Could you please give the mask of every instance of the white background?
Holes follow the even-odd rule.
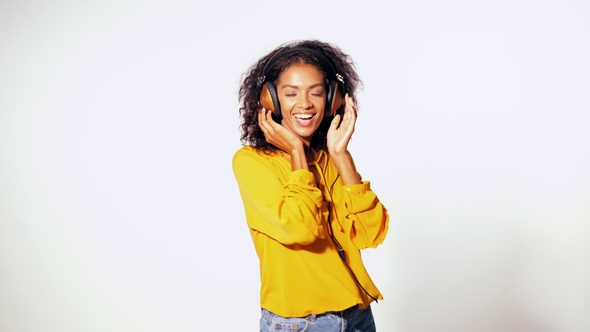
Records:
[[[373,308],[379,331],[411,332],[450,331],[585,332],[590,330],[590,50],[590,2],[586,1],[378,1],[111,1],[5,1],[0,2],[0,332],[50,331],[256,331],[258,323],[258,264],[245,222],[241,202],[231,168],[232,155],[239,147],[237,91],[241,75],[254,61],[278,45],[294,39],[316,38],[334,43],[353,56],[366,87],[359,96],[361,111],[351,149],[360,171],[392,213],[390,233],[381,247],[363,252],[367,267],[386,298]]]

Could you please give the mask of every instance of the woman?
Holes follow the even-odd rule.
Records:
[[[389,218],[387,211],[370,188],[370,182],[361,180],[347,147],[356,123],[355,91],[360,82],[350,58],[334,45],[314,40],[286,43],[263,57],[245,74],[239,92],[243,147],[234,154],[233,169],[244,205],[247,222],[260,263],[261,284],[260,297],[262,313],[259,331],[376,331],[369,303],[383,298],[363,266],[360,250],[382,244],[388,229]]]

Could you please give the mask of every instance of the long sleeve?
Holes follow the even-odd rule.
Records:
[[[342,230],[348,233],[352,242],[358,249],[373,248],[382,243],[387,233],[389,224],[389,216],[387,210],[381,203],[374,192],[371,190],[369,181],[363,181],[363,184],[344,186],[341,187],[342,196],[340,201],[335,203],[338,219]]]
[[[327,235],[325,227],[328,211],[321,192],[315,185],[313,174],[306,170],[291,171],[288,163],[279,156],[273,156],[263,155],[250,148],[239,149],[234,156],[232,164],[234,172],[243,201],[249,227],[254,230],[270,237],[283,244],[310,244],[318,238],[323,238]]]

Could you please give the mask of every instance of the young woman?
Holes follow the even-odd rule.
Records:
[[[260,293],[261,308],[260,331],[376,331],[369,303],[383,298],[363,266],[360,250],[379,245],[386,236],[389,220],[387,211],[370,187],[370,182],[361,180],[348,149],[348,144],[354,131],[357,113],[355,93],[360,81],[350,57],[334,45],[314,40],[287,43],[259,59],[244,76],[239,92],[243,147],[234,154],[233,169],[244,205],[246,218],[260,263],[261,288]]]

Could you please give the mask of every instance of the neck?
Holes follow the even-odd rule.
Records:
[[[305,149],[306,158],[308,162],[312,161],[316,161],[318,155],[317,151],[316,151],[312,149],[308,146],[306,146]]]

